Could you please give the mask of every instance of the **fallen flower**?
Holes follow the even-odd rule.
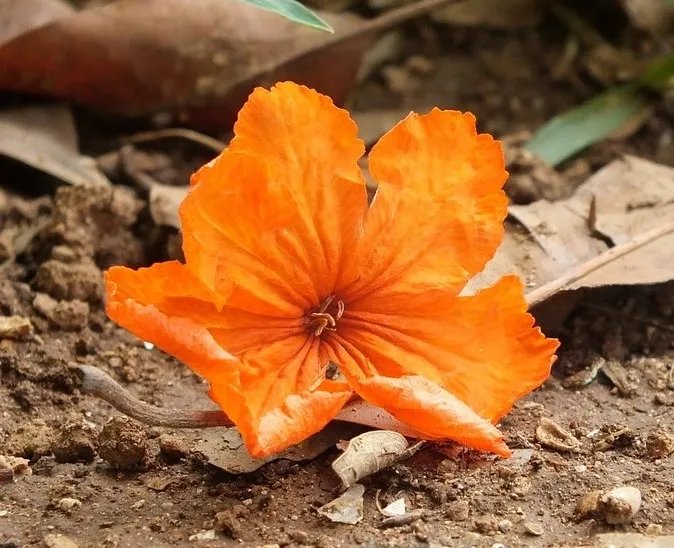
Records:
[[[473,115],[435,109],[426,115],[411,114],[380,139],[369,155],[370,172],[380,187],[370,207],[358,161],[365,152],[354,122],[326,96],[292,83],[279,83],[270,90],[256,89],[240,112],[230,147],[192,176],[191,189],[180,208],[186,264],[171,261],[136,270],[116,266],[107,272],[107,313],[117,323],[186,363],[210,383],[210,396],[238,427],[252,456],[262,457],[281,451],[322,429],[355,394],[386,410],[426,439],[453,439],[471,447],[505,456],[511,454],[495,424],[517,400],[548,378],[558,341],[545,338],[528,314],[520,279],[510,275],[472,296],[459,296],[468,279],[481,270],[500,244],[508,203],[502,188],[507,177],[501,146],[488,135],[477,134]]]

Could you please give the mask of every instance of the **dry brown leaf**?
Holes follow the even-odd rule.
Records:
[[[358,484],[354,484],[341,495],[317,510],[319,514],[325,516],[333,522],[354,525],[363,520],[363,497],[365,490],[364,486]]]
[[[345,488],[348,488],[364,477],[368,476],[411,456],[420,448],[423,442],[410,446],[406,438],[401,434],[394,431],[378,430],[363,433],[351,439],[344,452],[333,462],[332,467],[341,480]]]
[[[224,129],[232,122],[248,94],[257,85],[268,86],[280,80],[291,80],[305,84],[329,95],[338,103],[342,103],[355,82],[363,53],[381,30],[436,7],[459,0],[425,0],[387,13],[375,20],[366,21],[352,14],[320,14],[336,30],[333,35],[302,26],[245,3],[219,0],[122,0],[78,13],[17,37],[0,47],[0,88],[22,92],[46,94],[74,101],[93,108],[129,116],[144,115],[163,110],[174,111],[191,124]]]
[[[70,185],[109,184],[109,182],[93,163],[79,154],[77,135],[72,114],[68,105],[54,104],[17,108],[0,111],[0,155],[12,159],[39,170]]]
[[[2,17],[0,17],[0,45],[24,33],[71,14],[75,11],[71,4],[64,0],[3,0],[1,4]]]
[[[497,279],[506,274],[516,273],[527,286],[527,298],[539,321],[551,333],[572,309],[578,296],[571,294],[572,290],[618,285],[646,285],[660,283],[674,279],[674,169],[631,156],[627,156],[609,164],[580,186],[570,199],[552,203],[543,200],[524,206],[510,206],[504,242],[486,268],[467,285],[466,292],[470,293],[492,284]]]
[[[542,445],[551,449],[566,452],[575,452],[580,448],[581,444],[579,440],[572,434],[553,421],[547,418],[542,418],[535,432],[536,440]]]
[[[337,444],[340,439],[354,435],[363,430],[361,426],[336,422],[332,422],[320,432],[312,436],[303,442],[290,448],[283,452],[263,459],[255,459],[248,453],[240,433],[234,428],[211,430],[205,430],[200,440],[195,444],[194,453],[210,464],[229,473],[236,474],[248,473],[256,470],[270,462],[281,459],[285,459],[298,462],[313,459]]]

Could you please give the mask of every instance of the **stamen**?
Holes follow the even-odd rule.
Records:
[[[335,297],[334,295],[329,295],[316,311],[309,312],[306,317],[308,324],[308,328],[312,330],[315,336],[320,336],[325,330],[332,331],[336,330],[337,321],[342,317],[345,311],[345,305],[343,301],[339,300],[336,304],[336,311],[327,312]]]

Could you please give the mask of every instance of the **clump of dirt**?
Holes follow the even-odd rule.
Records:
[[[66,424],[61,428],[58,436],[53,444],[52,449],[56,462],[63,463],[89,463],[93,461],[96,455],[96,441],[95,432],[89,427],[81,423],[71,422]]]
[[[147,468],[152,458],[150,446],[146,431],[141,425],[125,417],[116,417],[105,425],[98,439],[99,453],[104,460],[114,468],[122,470],[130,470]]]

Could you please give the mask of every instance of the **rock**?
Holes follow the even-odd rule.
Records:
[[[49,534],[44,537],[43,540],[44,543],[47,548],[78,548],[78,544],[68,537],[64,535],[56,534]]]
[[[212,530],[207,530],[201,531],[190,536],[188,540],[191,541],[208,541],[213,540],[216,538],[214,529],[210,529]]]
[[[217,526],[217,529],[233,539],[240,538],[241,534],[241,526],[239,520],[229,511],[223,511],[217,513],[215,517]]]
[[[485,535],[493,535],[498,531],[499,521],[495,516],[489,515],[484,515],[486,516],[481,516],[475,519],[475,528],[478,533]]]
[[[646,448],[648,455],[651,459],[660,459],[665,458],[674,452],[674,437],[663,427],[659,426],[649,433],[646,440]]]
[[[105,425],[99,437],[99,455],[114,468],[125,470],[130,470],[147,467],[150,460],[150,448],[145,428],[125,417],[116,417]]]
[[[94,434],[91,429],[82,424],[74,423],[68,423],[62,427],[58,437],[54,443],[52,448],[56,461],[62,463],[74,463],[79,462],[88,463],[94,460],[96,453]]]
[[[59,300],[78,300],[96,303],[101,301],[103,287],[102,282],[103,278],[101,272],[93,262],[87,262],[76,264],[71,264],[51,259],[41,264],[36,273],[35,284],[37,290],[47,293],[52,297]]]
[[[635,487],[623,486],[611,490],[601,495],[599,499],[598,509],[602,514],[606,522],[613,525],[624,524],[630,523],[640,508],[641,504],[641,491]]]
[[[544,529],[542,524],[534,522],[524,522],[523,527],[526,533],[533,536],[542,536],[544,533]]]
[[[32,332],[33,328],[29,319],[21,316],[2,316],[0,319],[0,339],[8,339],[21,340],[27,338]]]
[[[470,510],[470,506],[468,501],[464,500],[461,500],[450,503],[446,509],[445,516],[452,521],[465,521],[469,518]]]
[[[512,529],[513,524],[511,520],[506,519],[502,520],[498,523],[498,529],[501,533],[506,534]]]
[[[43,293],[37,293],[33,301],[33,306],[35,310],[47,318],[52,325],[57,328],[69,331],[76,331],[86,327],[88,320],[89,310],[89,305],[85,302],[80,300],[62,301],[58,301]]]
[[[663,530],[663,526],[659,524],[651,523],[650,523],[646,526],[645,530],[645,534],[651,536],[657,536],[661,535]]]
[[[170,461],[176,462],[186,457],[189,453],[189,446],[183,439],[169,434],[162,434],[159,438],[159,445],[161,453]]]
[[[7,479],[13,481],[16,476],[28,476],[32,475],[32,471],[29,465],[29,460],[19,457],[0,455],[0,471],[8,471],[12,473],[5,472],[4,475],[3,481]]]
[[[71,512],[76,509],[81,507],[82,503],[80,500],[73,498],[66,497],[61,499],[57,502],[55,506],[59,509],[65,512]]]

